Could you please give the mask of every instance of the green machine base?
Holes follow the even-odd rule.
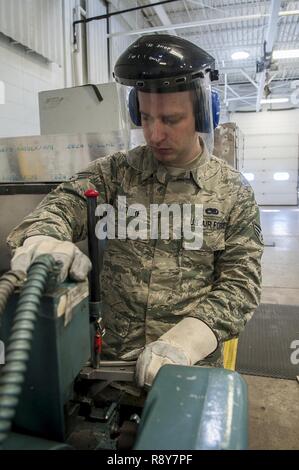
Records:
[[[247,449],[247,386],[238,373],[222,369],[168,365],[161,368],[148,395],[143,409],[123,409],[121,400],[115,399],[103,402],[97,400],[99,390],[104,390],[108,378],[96,376],[96,380],[82,380],[82,371],[90,358],[90,332],[87,283],[69,283],[61,286],[51,293],[44,295],[35,327],[30,355],[25,378],[12,429],[3,446],[4,449],[62,449],[69,448],[100,449],[168,450],[221,449]],[[16,293],[10,300],[2,319],[0,338],[6,345],[9,338],[18,298]],[[125,441],[127,448],[121,447]]]
[[[147,399],[140,424],[140,431],[133,449],[139,450],[143,449],[157,450],[161,449],[174,450],[188,450],[192,449],[203,450],[235,450],[247,448],[247,385],[238,373],[223,369],[167,365],[161,368]]]

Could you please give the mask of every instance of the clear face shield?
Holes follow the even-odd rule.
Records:
[[[133,107],[139,105],[136,101],[136,91],[134,87],[124,85],[117,83],[117,88],[119,108],[119,126],[123,140],[124,150],[127,154],[129,150],[135,147],[146,143],[143,134],[140,118],[137,122],[133,115],[134,111]]]
[[[168,161],[183,161],[192,157],[199,147],[198,143],[201,138],[209,152],[213,151],[214,143],[213,123],[210,82],[207,78],[199,77],[187,83],[176,83],[176,86],[167,86],[167,79],[162,86],[153,81],[151,85],[147,83],[143,87],[137,88],[117,83],[120,115],[120,129],[122,133],[126,152],[135,147],[145,143],[151,147],[156,158],[164,163]]]

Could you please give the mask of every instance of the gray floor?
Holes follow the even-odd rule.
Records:
[[[247,375],[244,377],[248,384],[249,398],[249,449],[299,449],[299,384],[295,381],[251,376]],[[262,302],[279,304],[298,305],[298,316],[299,314],[299,209],[295,207],[272,207],[261,207],[261,219],[264,238],[266,245],[263,257],[263,279]],[[294,339],[299,339],[299,331],[294,333]]]

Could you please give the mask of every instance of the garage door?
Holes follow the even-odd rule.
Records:
[[[245,146],[244,165],[242,172],[250,182],[254,190],[257,202],[261,205],[297,205],[298,169],[298,134],[292,133],[282,133],[280,134],[247,134],[245,138]]]

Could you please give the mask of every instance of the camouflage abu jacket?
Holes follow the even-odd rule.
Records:
[[[125,196],[127,204],[140,203],[149,209],[150,204],[190,203],[203,205],[203,244],[200,250],[185,250],[183,239],[164,239],[148,240],[112,239],[107,241],[101,279],[104,308],[103,316],[106,329],[104,344],[106,358],[112,359],[157,339],[184,316],[196,317],[208,324],[217,337],[220,344],[217,351],[199,364],[221,365],[221,342],[238,336],[260,302],[261,272],[260,263],[263,247],[258,210],[251,187],[240,173],[221,160],[204,152],[195,169],[183,171],[179,176],[171,176],[165,167],[156,161],[147,145],[132,149],[129,159],[121,152],[96,160],[74,178],[62,184],[44,198],[35,211],[25,218],[8,236],[8,243],[13,250],[22,244],[26,238],[36,235],[49,235],[61,240],[79,241],[86,237],[87,214],[84,191],[91,187],[101,192],[98,203],[105,202],[117,206],[118,196]]]

